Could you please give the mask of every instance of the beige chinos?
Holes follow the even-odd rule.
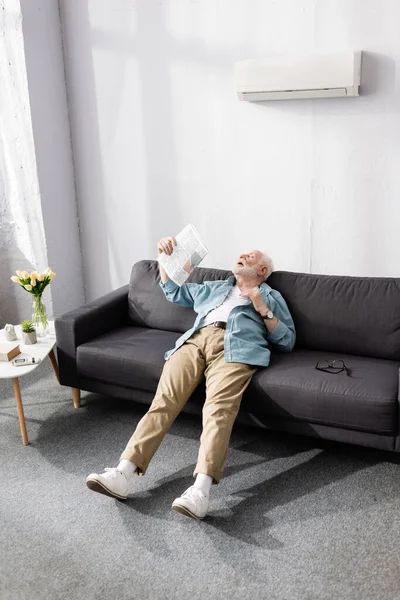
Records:
[[[224,361],[224,329],[213,327],[204,327],[198,331],[170,356],[164,366],[154,399],[148,411],[139,422],[121,457],[134,462],[138,466],[137,474],[144,475],[152,457],[158,448],[163,438],[195,389],[206,376],[206,397],[203,409],[203,426],[197,463],[193,476],[202,473],[212,476],[214,485],[220,482],[227,456],[229,441],[233,425],[240,407],[242,396],[257,368],[243,363],[229,363]]]

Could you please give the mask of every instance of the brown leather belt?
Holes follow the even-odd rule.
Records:
[[[208,325],[206,326],[208,327],[215,327],[219,328],[226,329],[226,322],[218,321],[212,323]]]

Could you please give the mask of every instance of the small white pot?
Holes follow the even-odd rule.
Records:
[[[36,331],[34,331],[29,333],[23,332],[22,333],[23,344],[27,345],[31,345],[37,343],[37,338]]]

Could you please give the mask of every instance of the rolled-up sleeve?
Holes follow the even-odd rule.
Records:
[[[160,282],[159,284],[163,291],[168,301],[172,302],[185,307],[194,307],[195,299],[203,284],[190,283],[186,283],[181,286],[179,286],[171,280],[169,279],[164,283]]]
[[[267,335],[267,339],[283,352],[288,352],[292,351],[296,340],[296,335],[294,323],[286,303],[280,293],[274,290],[269,294],[273,301],[270,300],[270,305],[269,307],[277,318],[278,322],[274,330]]]

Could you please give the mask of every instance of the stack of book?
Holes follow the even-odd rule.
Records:
[[[0,361],[10,361],[21,353],[19,344],[15,345],[11,345],[10,343],[0,343]]]

